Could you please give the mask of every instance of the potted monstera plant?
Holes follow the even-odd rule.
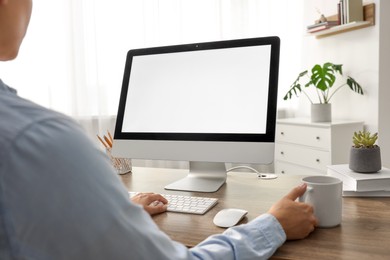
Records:
[[[353,146],[351,147],[350,154],[349,168],[355,172],[364,173],[375,173],[381,170],[381,160],[380,147],[376,143],[378,137],[378,133],[371,134],[370,132],[366,131],[360,131],[358,132],[354,132],[353,139]]]
[[[353,91],[359,94],[364,95],[363,90],[360,84],[356,80],[349,76],[339,85],[334,87],[337,76],[343,76],[342,68],[343,64],[335,64],[328,62],[321,65],[317,64],[313,66],[310,72],[306,70],[300,73],[297,78],[293,83],[284,97],[284,101],[290,99],[294,96],[298,96],[302,93],[306,96],[311,103],[311,122],[331,122],[331,105],[330,101],[332,98],[342,87],[347,86]],[[318,100],[314,100],[308,95],[307,90],[309,87],[314,88],[317,94]]]

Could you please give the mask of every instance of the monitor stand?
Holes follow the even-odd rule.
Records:
[[[165,189],[170,190],[190,191],[197,192],[216,192],[226,181],[227,175],[225,163],[205,162],[189,162],[189,171],[188,175],[184,178],[180,180],[166,186]]]

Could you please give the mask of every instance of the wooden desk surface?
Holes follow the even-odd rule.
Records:
[[[167,212],[154,216],[156,224],[173,239],[191,247],[197,244],[210,235],[222,232],[226,229],[216,227],[212,221],[215,214],[223,208],[242,208],[248,210],[247,216],[241,223],[245,223],[264,213],[278,200],[295,186],[301,183],[302,176],[288,176],[284,175],[274,180],[259,180],[255,173],[237,172],[229,172],[227,182],[217,193],[200,193],[163,190],[165,185],[183,177],[187,174],[186,170],[175,169],[143,168],[134,167],[133,173],[121,176],[124,183],[129,191],[150,192],[170,194],[180,194],[210,197],[216,197],[220,200],[217,205],[204,215],[197,215]],[[386,259],[390,259],[390,198],[343,198],[343,218],[342,223],[339,227],[326,229],[317,229],[306,239],[294,241],[288,241],[274,253],[273,259]]]

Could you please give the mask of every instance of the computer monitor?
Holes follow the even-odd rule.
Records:
[[[205,192],[215,192],[225,183],[227,176],[225,163],[238,163],[269,164],[273,162],[277,100],[277,91],[280,41],[278,37],[263,37],[259,38],[240,39],[128,50],[114,136],[113,156],[137,159],[147,159],[189,161],[189,172],[187,177],[172,184],[167,185],[165,189]]]

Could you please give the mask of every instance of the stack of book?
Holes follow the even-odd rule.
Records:
[[[327,21],[323,22],[317,23],[307,26],[307,31],[308,33],[312,33],[328,29],[334,26],[335,26],[339,25],[339,21]]]
[[[338,178],[343,181],[343,197],[390,197],[390,169],[384,167],[377,173],[358,173],[350,170],[348,164],[341,164],[339,165],[332,165],[328,166],[327,170],[327,174],[334,177]]]

